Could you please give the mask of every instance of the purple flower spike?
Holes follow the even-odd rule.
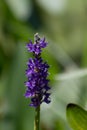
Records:
[[[27,89],[25,95],[26,98],[31,98],[31,101],[30,106],[37,107],[42,103],[44,102],[48,104],[49,102],[50,104],[50,93],[48,92],[50,89],[49,84],[49,80],[47,78],[48,74],[48,70],[49,66],[46,62],[45,63],[41,57],[42,48],[45,48],[47,45],[47,41],[46,43],[45,38],[40,38],[38,34],[36,34],[35,37],[34,45],[31,40],[27,45],[27,47],[28,51],[33,53],[34,58],[30,58],[27,64],[28,67],[27,68],[26,73],[25,71],[26,75],[27,79],[28,79],[25,83],[25,85]]]

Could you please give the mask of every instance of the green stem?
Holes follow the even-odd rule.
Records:
[[[35,110],[35,117],[34,126],[34,130],[39,130],[40,117],[40,106],[38,106]]]

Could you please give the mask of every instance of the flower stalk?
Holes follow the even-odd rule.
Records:
[[[39,127],[40,121],[40,104],[35,110],[35,115],[34,126],[34,130],[39,130],[40,125]]]

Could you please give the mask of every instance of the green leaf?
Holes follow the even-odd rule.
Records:
[[[73,129],[74,130],[87,130],[87,111],[86,111],[79,106],[74,104],[69,104],[67,107],[67,111],[66,112],[68,121],[70,125]]]

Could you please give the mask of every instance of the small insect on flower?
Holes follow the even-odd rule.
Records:
[[[28,51],[33,53],[33,58],[30,58],[27,64],[27,68],[26,73],[27,81],[25,83],[26,89],[27,87],[25,95],[26,98],[31,98],[31,101],[30,106],[37,107],[42,103],[44,102],[48,104],[49,102],[50,104],[50,95],[49,91],[50,89],[49,84],[49,80],[47,79],[48,75],[48,70],[49,66],[46,61],[45,63],[41,57],[42,49],[43,48],[45,48],[46,47],[48,43],[45,40],[45,38],[40,38],[40,36],[36,33],[34,38],[34,42],[33,44],[31,40],[27,45],[27,47],[26,45]]]

